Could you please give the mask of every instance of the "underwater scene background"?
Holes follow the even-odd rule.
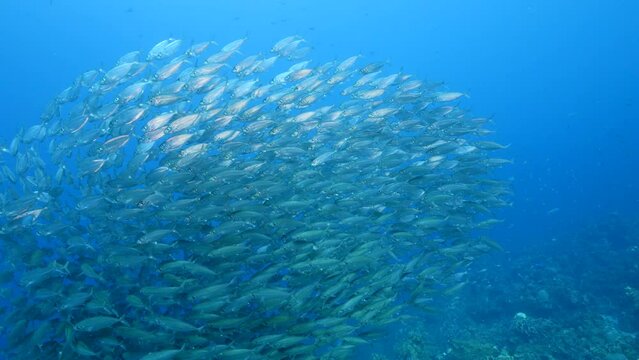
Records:
[[[0,167],[0,248],[1,260],[0,358],[223,359],[283,358],[372,359],[639,359],[639,191],[638,186],[639,4],[632,1],[345,1],[24,1],[0,2],[0,105]],[[172,115],[152,130],[148,122],[167,111]],[[161,40],[181,39],[175,50],[163,48]]]

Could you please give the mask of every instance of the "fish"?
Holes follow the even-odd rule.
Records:
[[[297,35],[291,35],[293,36],[288,36],[278,41],[274,44],[270,50],[271,52],[276,53],[280,52],[290,44],[295,41],[298,40],[302,40],[300,39],[302,38]]]
[[[147,61],[158,60],[164,59],[170,57],[175,54],[181,45],[183,40],[170,38],[160,42],[153,46],[151,50],[148,53],[146,59]]]
[[[165,316],[156,316],[149,320],[149,321],[162,327],[168,330],[175,332],[196,332],[201,331],[204,327],[198,328],[177,318],[173,318]]]
[[[16,298],[4,308],[0,318],[13,324],[0,330],[10,346],[0,349],[0,357],[74,358],[78,357],[163,359],[182,358],[315,358],[319,352],[330,358],[352,359],[356,347],[374,343],[387,327],[430,305],[436,295],[454,295],[466,285],[461,275],[473,259],[501,247],[481,234],[501,223],[493,210],[509,205],[510,185],[492,174],[496,168],[508,165],[507,146],[492,141],[487,118],[474,117],[460,106],[466,96],[404,73],[389,73],[385,61],[363,61],[360,54],[320,63],[310,57],[313,48],[300,35],[290,35],[254,54],[239,54],[248,38],[233,40],[220,47],[213,41],[194,42],[184,50],[182,40],[170,38],[121,56],[113,65],[83,72],[52,96],[41,116],[0,146],[0,233],[5,240],[0,268],[0,282]]]
[[[440,102],[448,102],[456,100],[465,95],[466,94],[464,94],[460,92],[442,92],[434,95],[436,96],[434,97],[435,101]]]
[[[239,50],[239,49],[244,43],[247,39],[246,38],[242,38],[233,41],[223,46],[221,50],[223,52],[235,52]]]
[[[121,322],[125,323],[123,319],[106,316],[97,316],[88,318],[82,320],[73,325],[73,330],[80,332],[95,332],[111,327],[116,324]]]
[[[205,41],[198,43],[194,44],[187,50],[186,55],[190,57],[195,57],[200,55],[206,51],[211,45],[218,45],[213,41]]]
[[[153,352],[150,352],[143,356],[140,360],[162,360],[173,359],[177,355],[184,351],[185,344],[181,348],[177,349],[170,349]]]
[[[188,64],[188,61],[185,56],[184,58],[178,58],[165,65],[159,69],[157,71],[153,76],[154,81],[161,81],[165,80],[174,75],[186,64]]]
[[[139,61],[139,58],[141,54],[141,50],[134,50],[123,55],[117,60],[116,65],[127,63],[135,62]],[[83,75],[83,79],[84,78],[88,77],[85,75]]]
[[[120,104],[125,104],[136,100],[140,98],[144,91],[144,88],[150,83],[143,81],[141,81],[130,85],[123,89],[114,100],[115,103]]]

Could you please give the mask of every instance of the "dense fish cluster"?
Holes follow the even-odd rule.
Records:
[[[495,223],[490,210],[506,204],[507,183],[490,178],[492,170],[508,161],[489,156],[502,145],[484,140],[486,118],[470,118],[455,102],[464,94],[445,91],[403,73],[384,73],[381,61],[363,64],[360,56],[319,64],[303,59],[310,50],[303,39],[293,35],[276,43],[269,52],[250,56],[240,54],[244,38],[220,47],[212,42],[197,43],[184,50],[181,40],[169,39],[156,44],[147,54],[136,51],[123,55],[111,69],[86,71],[52,101],[39,124],[26,128],[3,147],[0,168],[0,231],[2,254],[2,354],[13,359],[279,359],[349,359],[355,347],[377,338],[384,327],[432,305],[434,293],[451,293],[464,285],[463,270],[476,256],[496,246],[478,231]]]

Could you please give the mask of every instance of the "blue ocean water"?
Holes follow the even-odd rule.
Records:
[[[196,41],[212,38],[221,42],[247,36],[249,49],[258,51],[286,35],[298,34],[308,39],[314,48],[313,56],[329,59],[356,54],[383,61],[429,80],[444,81],[450,89],[470,94],[464,103],[477,115],[494,117],[496,140],[512,145],[507,154],[516,162],[505,175],[514,178],[515,206],[503,214],[510,229],[503,236],[517,232],[517,239],[501,240],[515,244],[553,237],[567,227],[575,227],[611,212],[624,213],[636,208],[639,195],[635,180],[639,168],[637,142],[632,138],[639,126],[636,121],[639,68],[639,36],[636,31],[637,5],[631,1],[616,2],[614,6],[600,1],[570,2],[515,2],[413,1],[391,2],[239,1],[232,4],[195,0],[177,4],[167,1],[141,1],[77,2],[56,0],[28,3],[4,0],[1,5],[2,65],[3,136],[10,139],[21,127],[35,123],[48,101],[82,71],[114,62],[121,53],[144,48],[168,36]],[[548,212],[556,208],[560,210],[548,217]]]
[[[247,36],[246,55],[266,50],[276,41],[293,33],[304,37],[313,47],[311,58],[323,61],[359,54],[371,61],[388,61],[391,67],[431,81],[444,81],[447,89],[464,92],[463,106],[476,115],[491,117],[492,140],[511,145],[499,155],[515,162],[499,170],[499,177],[512,180],[512,206],[499,210],[498,216],[505,221],[493,230],[491,236],[509,252],[519,252],[552,241],[569,254],[573,250],[570,240],[592,225],[611,217],[636,218],[639,205],[639,141],[635,138],[639,130],[639,3],[632,1],[479,1],[332,1],[289,0],[267,1],[242,0],[230,2],[196,0],[180,1],[26,1],[8,0],[0,2],[0,80],[0,137],[6,145],[21,128],[36,124],[46,104],[81,72],[98,67],[109,67],[120,55],[132,50],[145,49],[167,37],[182,38],[188,43],[214,39],[221,44]]]

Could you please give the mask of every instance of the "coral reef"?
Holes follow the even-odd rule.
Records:
[[[592,360],[639,360],[639,219],[624,219],[614,216],[599,223],[586,227],[583,231],[564,241],[536,245],[523,252],[513,254],[497,253],[468,269],[467,277],[469,284],[465,289],[446,301],[447,305],[437,321],[430,320],[425,326],[414,326],[403,332],[394,354],[387,357],[395,359],[472,360]]]

